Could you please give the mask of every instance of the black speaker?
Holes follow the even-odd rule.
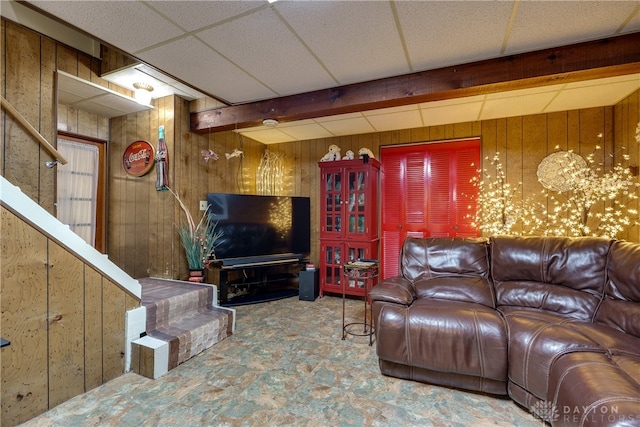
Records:
[[[304,270],[299,272],[299,300],[311,301],[315,301],[319,294],[319,270]]]

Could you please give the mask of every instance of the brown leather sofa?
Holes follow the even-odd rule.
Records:
[[[376,347],[381,373],[390,376],[510,397],[538,417],[554,426],[640,426],[640,244],[597,238],[525,237],[500,236],[488,239],[436,238],[406,238],[400,256],[400,276],[383,280],[370,291],[376,334]]]

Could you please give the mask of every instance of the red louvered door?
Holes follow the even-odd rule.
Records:
[[[382,234],[381,251],[381,272],[383,278],[395,276],[399,271],[399,254],[403,241],[408,236],[423,237],[472,237],[478,235],[478,231],[471,226],[471,219],[469,215],[475,212],[474,195],[477,190],[470,182],[471,177],[476,175],[480,159],[480,139],[453,142],[404,146],[387,147],[381,148],[381,161],[384,172],[381,184],[381,230]]]

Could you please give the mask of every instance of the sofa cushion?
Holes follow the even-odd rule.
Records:
[[[581,351],[605,352],[597,341],[586,335],[579,328],[574,325],[576,321],[554,313],[537,310],[525,309],[501,308],[508,329],[509,347],[509,380],[539,399],[545,399],[547,395],[549,374],[553,362],[562,355],[570,352]],[[516,396],[511,396],[520,404],[525,405],[527,403],[516,400]]]
[[[496,293],[497,306],[529,307],[557,313],[582,320],[592,320],[603,296],[606,277],[607,256],[611,240],[601,238],[531,237],[497,236],[491,238],[491,271]]]
[[[476,376],[506,382],[507,376],[507,340],[505,326],[499,313],[495,310],[478,304],[422,298],[416,300],[409,307],[387,304],[381,307],[377,320],[377,334],[376,345],[379,358],[390,362],[427,369],[433,371],[459,374],[465,376]]]
[[[417,238],[409,237],[405,239],[401,253],[401,272],[404,277],[412,281],[444,276],[460,275],[489,277],[489,266],[487,241],[483,239],[443,238]]]
[[[596,322],[607,325],[640,338],[640,244],[620,241],[615,241],[612,245],[609,258],[608,269],[608,281],[605,291],[605,297],[596,315]]]
[[[456,276],[438,277],[426,280],[419,279],[413,283],[417,298],[432,298],[453,301],[476,303],[495,309],[495,299],[492,285],[488,278],[482,277]]]
[[[623,332],[616,328],[603,324],[587,322],[572,322],[570,326],[592,341],[598,344],[598,346],[609,354],[614,355],[628,355],[640,357],[640,338]]]
[[[554,362],[550,373],[549,390],[546,399],[554,410],[546,421],[550,421],[553,427],[568,426],[617,426],[640,426],[640,356],[612,355],[604,353],[579,352],[563,355]]]

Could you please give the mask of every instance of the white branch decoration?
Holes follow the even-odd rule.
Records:
[[[283,157],[279,154],[266,150],[260,162],[256,176],[256,186],[258,194],[269,195],[279,195],[283,194],[284,186],[284,164]]]

